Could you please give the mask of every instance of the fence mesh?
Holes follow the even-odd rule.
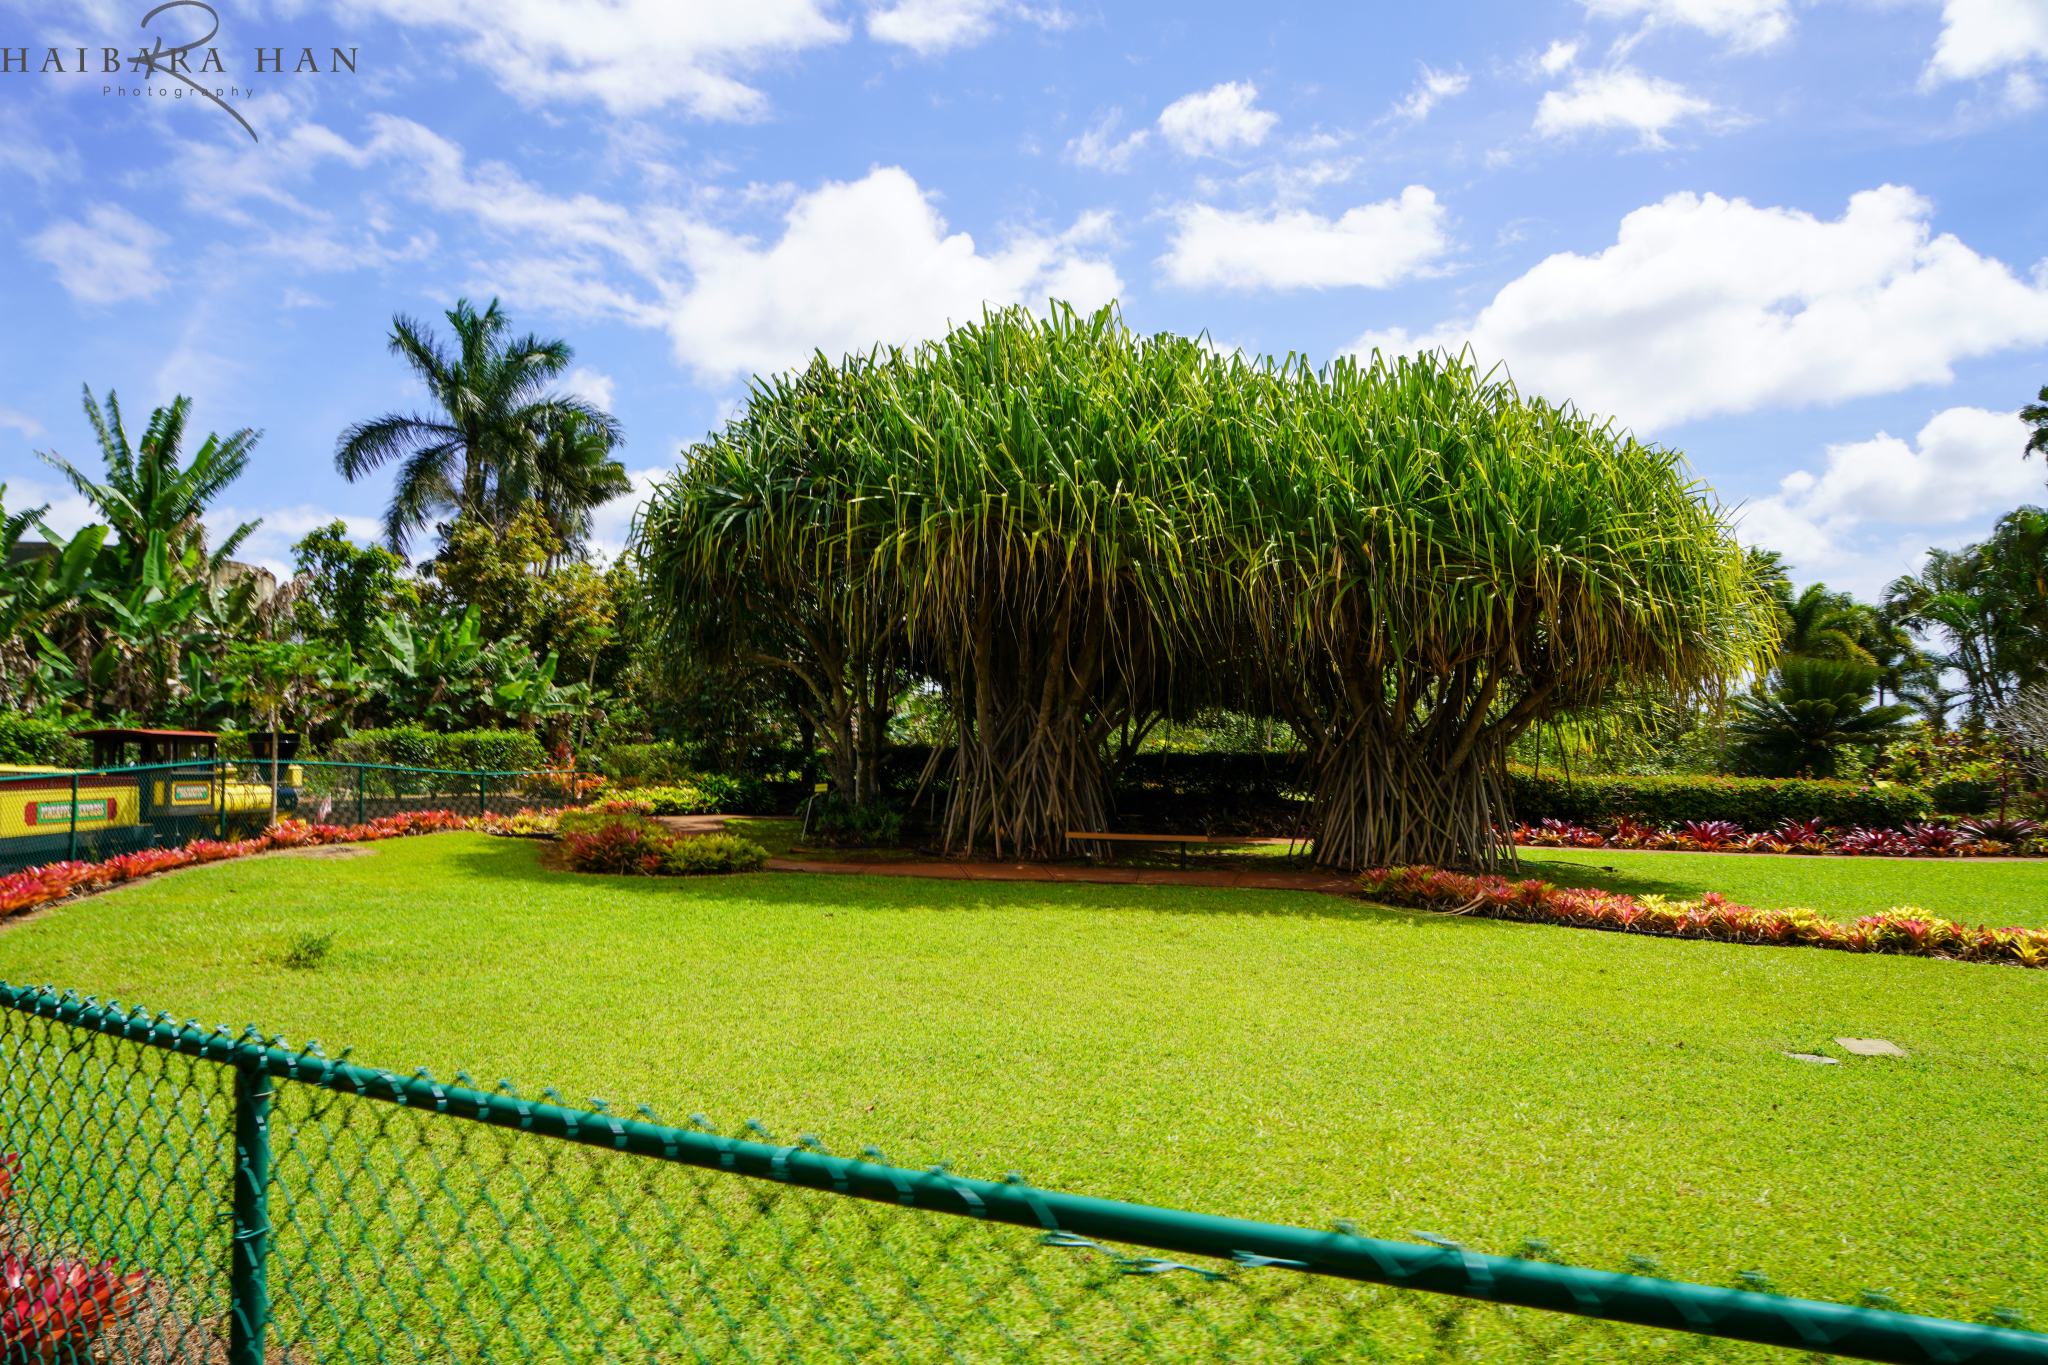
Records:
[[[1794,1358],[1766,1346],[1306,1272],[1309,1262],[1225,1248],[1237,1241],[1310,1234],[888,1168],[876,1152],[838,1161],[749,1124],[720,1137],[701,1119],[691,1131],[512,1093],[338,1064],[304,1050],[0,986],[0,1358],[8,1365],[114,1362],[872,1362],[1724,1361]],[[1785,1300],[1786,1313],[1821,1312],[1806,1339],[1824,1345],[1882,1318],[1956,1330],[1926,1346],[1855,1353],[1891,1360],[2048,1361],[2048,1337]],[[1476,1262],[1503,1279],[1516,1262],[1317,1233],[1337,1268],[1346,1246],[1362,1247],[1415,1284],[1458,1285]],[[1165,1255],[1076,1228],[1135,1215],[1225,1227],[1211,1258]],[[1617,1283],[1664,1283],[1583,1271],[1581,1314]],[[1032,1206],[1037,1226],[1004,1225],[1001,1200]],[[1728,1301],[1772,1298],[1673,1286]],[[1694,1333],[1722,1315],[1693,1309]]]

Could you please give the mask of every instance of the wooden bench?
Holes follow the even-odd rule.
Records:
[[[1066,837],[1071,841],[1093,841],[1179,844],[1180,867],[1185,870],[1188,845],[1252,844],[1266,842],[1260,837],[1247,837],[1066,831]],[[1085,852],[1088,864],[1093,867],[1095,858],[1092,849]]]

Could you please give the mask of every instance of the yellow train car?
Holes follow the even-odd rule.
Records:
[[[240,775],[217,759],[218,736],[207,732],[121,729],[76,732],[93,743],[94,770],[0,766],[0,875],[25,867],[68,858],[101,859],[147,847],[180,845],[195,838],[244,837],[267,825],[273,796],[267,780],[268,767]],[[277,794],[280,815],[296,810],[300,770],[293,766]]]

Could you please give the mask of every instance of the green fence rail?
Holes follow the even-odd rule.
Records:
[[[2016,1330],[1516,1258],[1156,1208],[906,1168],[828,1154],[814,1139],[741,1138],[592,1107],[380,1069],[247,1032],[237,1035],[65,993],[0,985],[0,1361],[15,1362],[716,1361],[981,1361],[1721,1360],[1778,1356],[1999,1365],[2048,1362],[2048,1336]]]
[[[0,772],[0,876],[56,860],[98,860],[145,848],[179,846],[197,839],[232,839],[256,834],[270,822],[272,765],[268,759],[228,759],[84,770]],[[597,778],[592,774],[557,771],[457,771],[403,768],[389,765],[283,760],[276,765],[278,815],[333,824],[353,824],[408,811],[448,809],[467,814],[513,814],[524,808],[555,808],[585,801]]]

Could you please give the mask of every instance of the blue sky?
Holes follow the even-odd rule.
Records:
[[[217,0],[219,69],[202,73],[261,139],[213,104],[147,73],[106,74],[102,49],[192,42],[214,21],[192,4],[140,25],[147,3],[0,4],[1,251],[0,471],[10,508],[50,500],[60,527],[83,516],[32,451],[90,457],[78,388],[117,389],[131,414],[188,392],[201,430],[256,426],[266,434],[222,516],[266,518],[250,555],[282,567],[298,534],[338,515],[367,539],[389,491],[382,477],[350,486],[331,466],[340,428],[423,397],[383,344],[394,312],[434,319],[459,296],[502,298],[518,324],[573,341],[577,389],[609,403],[629,433],[622,458],[644,481],[734,408],[750,376],[826,353],[932,336],[990,303],[1119,300],[1132,325],[1321,360],[1358,348],[1469,344],[1528,389],[1577,403],[1687,452],[1696,474],[1743,512],[1744,537],[1784,550],[1805,576],[1872,593],[1931,545],[1965,542],[2018,502],[2047,500],[2014,411],[2048,378],[2048,198],[2037,187],[2048,86],[2048,0],[1600,0],[1490,5],[1080,4],[958,0],[510,0],[383,0],[265,5]],[[623,536],[630,499],[603,517],[604,544]],[[281,49],[283,71],[255,71],[257,50]]]

